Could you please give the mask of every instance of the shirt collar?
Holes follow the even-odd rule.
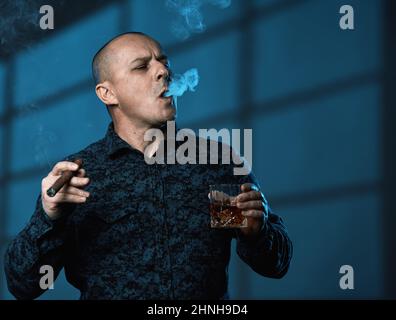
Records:
[[[118,135],[115,131],[113,122],[111,122],[108,126],[107,132],[105,136],[105,142],[107,153],[108,156],[111,157],[115,155],[119,152],[128,150],[137,152],[141,155],[141,152],[131,146]],[[181,141],[175,141],[175,147],[178,148],[183,142]],[[165,152],[166,150],[166,140],[164,141],[165,145]],[[176,124],[176,132],[178,132],[178,129]]]
[[[112,121],[108,127],[107,132],[105,138],[105,143],[107,151],[107,155],[110,157],[114,155],[118,152],[122,150],[135,150],[134,148],[130,146],[127,142],[120,138],[114,129],[114,125]]]

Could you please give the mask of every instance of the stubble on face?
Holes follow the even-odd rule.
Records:
[[[164,56],[158,43],[151,39],[140,35],[126,35],[126,36],[116,40],[109,49],[111,60],[109,67],[110,79],[116,95],[119,102],[117,116],[122,116],[126,117],[131,121],[148,126],[159,126],[169,120],[174,120],[176,117],[176,110],[172,98],[165,98],[160,96],[168,84],[169,71],[165,65],[165,60],[162,60]]]

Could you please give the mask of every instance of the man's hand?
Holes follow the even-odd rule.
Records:
[[[78,170],[78,165],[72,162],[64,161],[57,163],[49,174],[42,180],[41,189],[42,207],[51,220],[59,219],[63,213],[66,203],[84,203],[89,196],[89,192],[83,190],[89,183],[89,178],[85,176],[85,169],[79,169],[76,176],[71,179],[69,183],[62,187],[54,197],[49,197],[46,192],[49,187],[61,176],[62,172],[69,170],[74,171]]]
[[[248,226],[244,228],[240,228],[241,233],[246,236],[254,236],[258,234],[262,227],[266,222],[268,218],[268,210],[266,201],[263,195],[254,184],[246,183],[241,186],[241,192],[237,197],[237,207],[242,209],[242,214],[247,217],[248,222]]]

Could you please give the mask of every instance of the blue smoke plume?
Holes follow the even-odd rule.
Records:
[[[178,38],[184,40],[188,38],[192,33],[199,33],[204,31],[206,27],[203,20],[203,16],[201,11],[201,7],[205,4],[209,4],[214,5],[222,9],[228,8],[231,4],[231,0],[166,0],[166,5],[170,10],[175,11],[179,14],[179,17],[172,23],[171,28],[172,33]]]
[[[167,97],[172,96],[174,100],[177,107],[177,97],[181,96],[188,90],[193,92],[194,91],[199,82],[199,76],[197,68],[193,68],[188,70],[183,74],[177,74],[173,76],[168,90],[168,91],[163,95]]]
[[[195,91],[195,87],[197,86],[199,81],[199,77],[198,72],[196,68],[193,68],[188,70],[183,74],[177,74],[172,77],[172,81],[168,90],[165,95],[165,96],[169,97],[170,96],[181,96],[186,90]]]

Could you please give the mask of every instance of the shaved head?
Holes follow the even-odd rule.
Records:
[[[115,123],[127,123],[137,128],[158,126],[170,119],[174,119],[176,115],[176,109],[172,97],[167,97],[163,95],[168,88],[170,80],[170,71],[168,59],[158,42],[145,34],[136,32],[128,32],[115,37],[105,44],[95,55],[92,62],[92,72],[95,83],[95,91],[100,100],[104,103],[111,117]]]
[[[142,36],[147,38],[155,42],[157,42],[147,35],[143,33],[139,32],[129,32],[118,35],[110,40],[98,50],[94,57],[92,61],[92,74],[95,84],[96,85],[105,81],[111,79],[111,70],[110,66],[112,60],[116,58],[114,47],[114,44],[119,40],[125,37],[133,35],[138,36]]]

